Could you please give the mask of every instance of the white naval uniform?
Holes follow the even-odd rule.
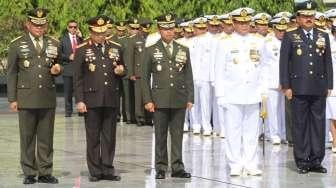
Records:
[[[244,36],[234,33],[225,40],[221,40],[218,44],[216,55],[215,85],[216,89],[216,96],[219,106],[224,109],[225,121],[226,144],[225,151],[228,163],[231,169],[240,169],[244,168],[247,170],[258,169],[258,137],[260,125],[259,122],[259,104],[261,101],[261,96],[267,92],[267,86],[265,80],[265,76],[261,73],[265,67],[263,63],[259,61],[258,56],[254,54],[260,54],[262,45],[259,38],[251,34]]]
[[[267,128],[266,137],[269,138],[286,140],[285,121],[285,99],[283,93],[279,89],[279,60],[280,54],[281,40],[277,39],[274,35],[268,35],[265,40],[264,45],[262,49],[261,56],[261,60],[267,67],[266,72],[261,74],[267,74],[268,93],[267,97],[266,108],[267,112],[267,116],[265,124],[265,128]]]
[[[178,42],[189,48],[190,57],[191,56],[192,56],[194,52],[193,38],[188,38],[182,37],[184,38],[177,39],[177,43]],[[188,131],[193,128],[192,125],[193,125],[191,116],[191,112],[190,111],[192,110],[187,109],[185,115],[184,127],[183,129],[185,132]]]
[[[334,86],[329,97],[327,97],[326,106],[326,143],[332,140],[333,139],[329,133],[330,129],[330,124],[331,124],[330,120],[336,120],[336,38],[331,34],[329,35],[330,39],[330,45],[332,58],[333,72],[334,72],[333,77],[333,82]]]
[[[211,121],[211,110],[212,106],[211,97],[211,83],[214,79],[213,71],[214,65],[214,49],[215,41],[213,37],[208,33],[200,35],[193,38],[193,44],[194,48],[190,49],[191,55],[190,54],[193,75],[194,83],[194,104],[191,110],[191,115],[193,124],[194,134],[195,132],[199,133],[202,127],[203,133],[206,132],[211,133],[212,129],[210,121]]]

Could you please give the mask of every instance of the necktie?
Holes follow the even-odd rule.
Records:
[[[98,44],[97,46],[100,51],[100,52],[104,53],[103,45],[102,44]]]
[[[39,42],[39,38],[35,38],[35,47],[38,54],[40,54],[42,50],[42,48]]]
[[[72,36],[72,52],[75,53],[77,44],[76,40],[76,36]]]
[[[166,46],[166,51],[169,57],[170,59],[172,55],[171,50],[171,46],[172,45],[168,44]]]
[[[311,33],[307,32],[309,33],[306,34],[309,41],[313,40],[311,38]]]

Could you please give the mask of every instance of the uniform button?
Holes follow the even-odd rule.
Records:
[[[42,85],[39,85],[39,88],[42,88]]]
[[[104,76],[107,76],[107,73],[104,73]]]
[[[24,88],[26,86],[22,85],[21,84],[21,88]]]
[[[105,64],[102,65],[105,69],[106,65]]]
[[[169,62],[170,63],[172,63],[171,59]]]
[[[172,71],[172,68],[169,68],[170,71]]]
[[[104,82],[105,85],[109,84],[107,83],[109,82]]]
[[[312,48],[312,45],[309,45],[309,48]]]
[[[106,58],[102,57],[102,61],[103,60]]]
[[[173,87],[175,85],[172,83],[170,83],[170,86]]]
[[[52,84],[52,87],[55,87],[55,84]]]
[[[41,68],[43,66],[39,65],[38,64],[38,68]]]
[[[36,56],[39,58],[41,58],[41,56]]]
[[[137,64],[137,66],[140,66],[140,64]]]
[[[40,78],[42,78],[42,75],[40,74],[37,76]]]
[[[92,91],[92,88],[89,88],[89,91]]]
[[[313,65],[313,62],[310,62],[309,65]]]
[[[309,74],[313,74],[313,71],[309,71]]]
[[[170,78],[173,78],[173,75],[170,75]]]
[[[309,54],[310,57],[312,57],[312,54]]]

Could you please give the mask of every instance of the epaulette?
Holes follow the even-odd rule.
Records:
[[[187,46],[183,44],[178,41],[174,40],[177,44],[186,48],[189,48]]]
[[[136,34],[132,34],[134,35],[131,35],[127,38],[132,38],[136,36]]]
[[[231,38],[231,35],[227,34],[225,35],[220,37],[220,40],[225,40]]]
[[[19,39],[23,37],[23,35],[20,36],[12,40],[11,43],[12,43]]]
[[[123,36],[117,38],[122,39],[126,37],[126,35]]]
[[[109,35],[111,36],[106,37],[106,40],[110,40],[114,35]]]
[[[267,38],[266,36],[265,42],[271,42],[272,40],[272,39],[269,35]]]
[[[54,40],[59,43],[60,42],[59,39],[56,38],[52,36],[47,36],[50,38]]]
[[[322,28],[317,28],[318,31],[319,29],[319,31],[327,33],[327,30],[321,29]]]
[[[298,29],[298,27],[293,27],[286,30],[286,32],[288,32],[293,31]]]
[[[114,41],[110,40],[109,41],[109,42],[116,45],[121,47],[122,45]]]
[[[88,42],[84,42],[80,44],[76,47],[77,49],[82,47],[86,45],[87,43],[88,45]]]

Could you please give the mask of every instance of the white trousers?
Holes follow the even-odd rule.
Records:
[[[204,131],[211,131],[212,129],[210,122],[211,118],[211,104],[212,106],[211,99],[211,86],[210,82],[195,82],[194,85],[194,104],[191,110],[191,121],[193,124],[193,129],[196,130],[201,130],[202,127]]]
[[[213,132],[220,134],[220,133],[224,134],[225,133],[224,126],[224,115],[223,108],[220,108],[216,99],[215,92],[215,88],[216,87],[212,86],[212,118],[213,128]]]
[[[224,110],[226,140],[225,138],[225,152],[228,162],[228,164],[231,169],[236,168],[256,169],[258,166],[258,151],[257,153],[258,145],[259,121],[259,103],[255,104],[238,105],[234,104],[227,104],[224,106],[225,110]]]
[[[266,137],[278,137],[283,140],[287,139],[286,138],[285,121],[285,100],[284,96],[280,91],[273,89],[269,89],[266,103],[267,117],[265,121]]]

